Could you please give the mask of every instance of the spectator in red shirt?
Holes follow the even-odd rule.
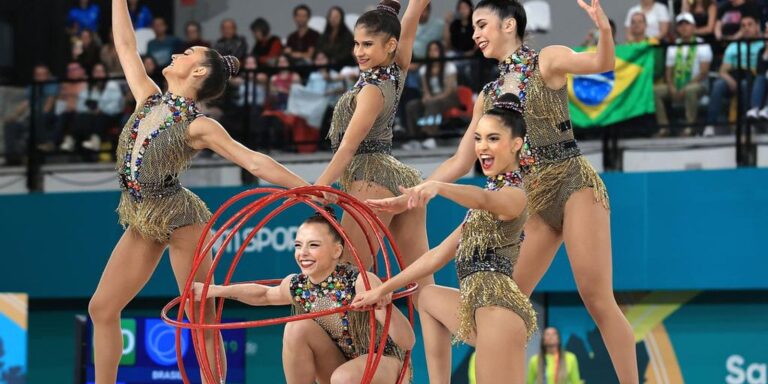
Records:
[[[270,66],[274,65],[283,50],[283,45],[278,37],[270,34],[271,30],[270,24],[263,18],[259,17],[253,21],[250,27],[254,38],[255,43],[251,53],[257,60],[258,64]]]

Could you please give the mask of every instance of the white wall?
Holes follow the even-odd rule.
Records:
[[[623,172],[640,172],[686,170],[692,170],[731,169],[736,168],[736,152],[735,147],[716,147],[714,148],[705,148],[681,150],[651,149],[626,149],[623,154]]]
[[[554,44],[560,44],[573,47],[579,45],[590,30],[595,28],[594,24],[584,11],[578,5],[577,0],[548,0],[551,10],[551,18],[552,30],[545,34],[538,34],[531,36],[530,44],[535,47],[541,47]],[[636,0],[612,0],[599,2],[608,16],[616,23],[617,31],[617,42],[623,42],[624,36],[624,21],[628,9],[640,1]]]
[[[757,148],[757,166],[760,167],[768,167],[768,145],[758,145]]]

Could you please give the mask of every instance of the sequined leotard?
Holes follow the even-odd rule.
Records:
[[[292,301],[294,312],[299,313],[319,312],[347,305],[351,302],[355,295],[355,283],[359,273],[357,268],[347,263],[338,264],[334,272],[327,278],[318,284],[313,284],[306,275],[302,274],[295,275],[290,282],[290,292],[293,297]],[[350,360],[367,353],[369,349],[370,328],[368,316],[368,312],[349,311],[321,317],[314,319],[328,334],[337,345],[344,356]],[[406,352],[399,348],[388,336],[385,348],[385,356],[391,356],[403,361]],[[377,338],[381,336],[382,326],[377,324]]]
[[[456,255],[456,267],[459,280],[460,297],[459,314],[460,325],[455,339],[467,341],[476,328],[475,312],[478,308],[494,306],[507,308],[519,315],[526,324],[528,338],[532,335],[536,328],[536,314],[528,297],[521,292],[512,278],[512,274],[519,255],[523,227],[528,216],[527,208],[515,219],[506,221],[500,220],[490,212],[481,210],[470,210],[462,226],[461,240]],[[523,188],[522,177],[517,171],[489,178],[486,190],[498,190],[504,187]]]
[[[555,230],[562,230],[565,204],[572,193],[582,189],[589,188],[593,189],[595,201],[609,208],[609,201],[607,191],[601,178],[581,153],[574,138],[568,107],[567,85],[557,90],[550,89],[545,83],[538,65],[538,53],[524,45],[499,65],[501,73],[497,80],[486,85],[483,90],[484,102],[484,110],[489,110],[503,93],[517,93],[525,109],[524,116],[527,127],[526,147],[521,161],[526,181],[526,190],[531,213],[538,215]]]
[[[191,158],[198,152],[187,143],[187,130],[192,121],[202,115],[192,100],[167,93],[153,95],[146,100],[143,106],[130,117],[119,138],[116,169],[122,192],[117,210],[121,224],[139,232],[143,237],[160,242],[167,242],[173,230],[188,225],[207,222],[212,215],[203,201],[187,189],[182,187],[178,177],[188,166]]]
[[[352,161],[345,171],[340,181],[341,189],[347,192],[353,182],[362,180],[380,185],[390,190],[395,196],[400,195],[398,186],[411,187],[421,183],[421,176],[418,171],[400,162],[391,155],[394,118],[404,83],[404,79],[398,64],[393,64],[362,72],[355,86],[343,95],[337,103],[333,115],[331,127],[328,134],[334,153],[338,150],[340,144],[355,111],[357,96],[364,87],[370,85],[374,86],[382,93],[384,100],[384,107],[377,117],[365,139],[361,142]]]

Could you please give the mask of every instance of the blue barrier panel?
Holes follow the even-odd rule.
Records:
[[[764,320],[768,314],[768,306],[763,292],[749,291],[712,292],[708,291],[652,291],[619,297],[626,317],[632,326],[636,342],[638,366],[641,376],[654,382],[681,383],[762,383],[766,381],[766,358],[768,354],[768,334]],[[595,324],[578,298],[573,294],[552,294],[548,302],[548,324],[559,329],[563,347],[577,356],[582,380],[588,383],[614,384],[618,382],[612,368],[607,351]]]
[[[766,252],[762,243],[768,230],[768,170],[760,169],[739,170],[635,174],[608,174],[604,176],[611,195],[614,281],[617,290],[740,289],[768,289]],[[87,297],[92,293],[110,253],[122,232],[114,212],[119,196],[115,192],[96,193],[38,194],[0,197],[0,209],[3,213],[0,230],[3,235],[3,267],[6,272],[0,282],[0,291],[28,292],[32,298]],[[236,276],[243,279],[278,278],[297,270],[292,256],[292,236],[297,226],[310,211],[303,207],[293,208],[277,218],[250,243]],[[428,232],[431,245],[436,245],[462,221],[465,209],[439,197],[428,209]],[[575,288],[565,253],[562,249],[536,291],[571,291]],[[145,296],[170,296],[176,294],[176,287],[168,262],[164,260],[155,275],[141,293]],[[195,190],[214,209],[244,188],[207,188]],[[451,264],[438,275],[438,281],[445,284],[457,284]],[[241,231],[235,238],[235,247],[248,232]],[[481,185],[481,179],[468,179],[463,182]]]

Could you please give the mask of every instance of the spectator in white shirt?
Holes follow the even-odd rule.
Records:
[[[656,136],[666,136],[670,133],[665,101],[684,102],[686,121],[686,126],[682,132],[682,136],[691,136],[698,113],[699,101],[705,90],[704,83],[707,77],[713,56],[711,47],[695,34],[696,29],[694,16],[689,13],[682,13],[676,17],[676,29],[679,37],[675,43],[690,43],[697,42],[703,44],[697,45],[672,46],[667,49],[666,56],[666,82],[654,85],[657,123],[662,126]]]
[[[441,124],[442,113],[448,109],[461,105],[456,93],[457,81],[457,67],[451,62],[437,61],[420,66],[419,73],[422,90],[422,98],[409,101],[406,108],[408,134],[413,138],[420,136],[427,136],[423,141],[412,140],[404,145],[404,149],[432,149],[437,146],[435,138]],[[445,50],[439,39],[429,43],[427,47],[427,58],[440,60],[445,58]]]
[[[625,23],[626,33],[629,34],[632,16],[639,11],[645,15],[647,27],[646,34],[649,37],[656,38],[660,40],[664,40],[668,34],[670,22],[670,17],[668,9],[666,5],[650,0],[640,0],[640,4],[631,7],[627,13]]]

